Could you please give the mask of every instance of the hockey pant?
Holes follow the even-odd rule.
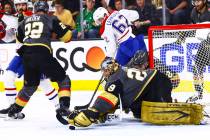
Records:
[[[120,44],[115,58],[118,63],[122,66],[126,65],[128,63],[138,50],[140,50],[147,51],[146,46],[145,44],[143,35],[139,35],[134,38],[131,37],[127,40],[121,43]]]

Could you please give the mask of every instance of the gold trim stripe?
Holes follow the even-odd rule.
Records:
[[[62,97],[70,97],[71,95],[71,94],[70,90],[60,90],[58,93],[59,98]]]
[[[42,46],[47,48],[50,52],[51,54],[52,52],[52,51],[50,47],[48,45],[40,43],[35,43],[31,44],[27,43],[24,43],[25,46]]]
[[[115,107],[116,103],[117,105],[118,99],[115,95],[114,95],[108,92],[105,91],[103,92],[97,97],[109,103],[114,107]]]
[[[28,102],[23,100],[18,97],[16,99],[16,104],[17,104],[22,107],[24,107]]]
[[[155,70],[153,74],[151,76],[146,82],[138,94],[134,100],[135,100],[141,95],[143,91],[153,78],[157,72],[157,70]]]
[[[66,43],[70,41],[72,37],[72,32],[70,30],[66,32],[64,36],[60,38],[60,40]]]

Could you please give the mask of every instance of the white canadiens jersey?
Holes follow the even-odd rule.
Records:
[[[18,18],[11,15],[3,15],[1,18],[1,19],[6,25],[6,34],[4,38],[1,39],[5,42],[11,42],[15,40],[16,39],[15,34],[16,30],[18,26]]]
[[[103,38],[105,40],[106,44],[106,55],[109,57],[113,57],[116,55],[117,47],[121,43],[125,41],[131,37],[135,37],[132,33],[132,28],[130,27],[131,23],[124,15],[117,11],[115,11],[112,13],[107,17],[105,19],[102,25],[100,30],[101,38]]]

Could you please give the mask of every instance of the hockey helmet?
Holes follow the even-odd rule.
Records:
[[[18,4],[26,3],[27,5],[28,1],[29,0],[14,0],[14,3],[15,5]]]
[[[103,7],[98,7],[100,8],[97,8],[93,14],[93,18],[96,24],[96,25],[100,25],[101,24],[100,19],[102,19],[107,15],[109,14],[107,10]]]
[[[148,63],[148,53],[145,51],[139,50],[139,52],[138,50],[128,64],[129,66],[129,64],[132,65],[142,65]]]
[[[38,12],[42,11],[46,13],[49,11],[49,6],[47,2],[43,1],[37,1],[36,3],[35,1],[34,7],[34,11],[35,13]]]
[[[138,51],[137,51],[133,57],[129,62],[127,65],[129,67],[133,67],[138,65],[139,66],[144,65],[148,65],[148,53],[145,51],[140,50]]]
[[[119,65],[114,59],[110,57],[106,57],[101,64],[101,71],[103,72],[107,72],[108,71],[109,72],[109,76],[116,72],[118,70],[119,66]]]

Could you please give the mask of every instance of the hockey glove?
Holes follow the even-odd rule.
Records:
[[[69,124],[79,127],[87,127],[91,125],[93,123],[94,123],[98,120],[99,116],[99,112],[98,112],[94,109],[89,109],[85,110],[81,111],[82,112],[76,111],[72,112],[69,116],[69,121],[68,119]]]

